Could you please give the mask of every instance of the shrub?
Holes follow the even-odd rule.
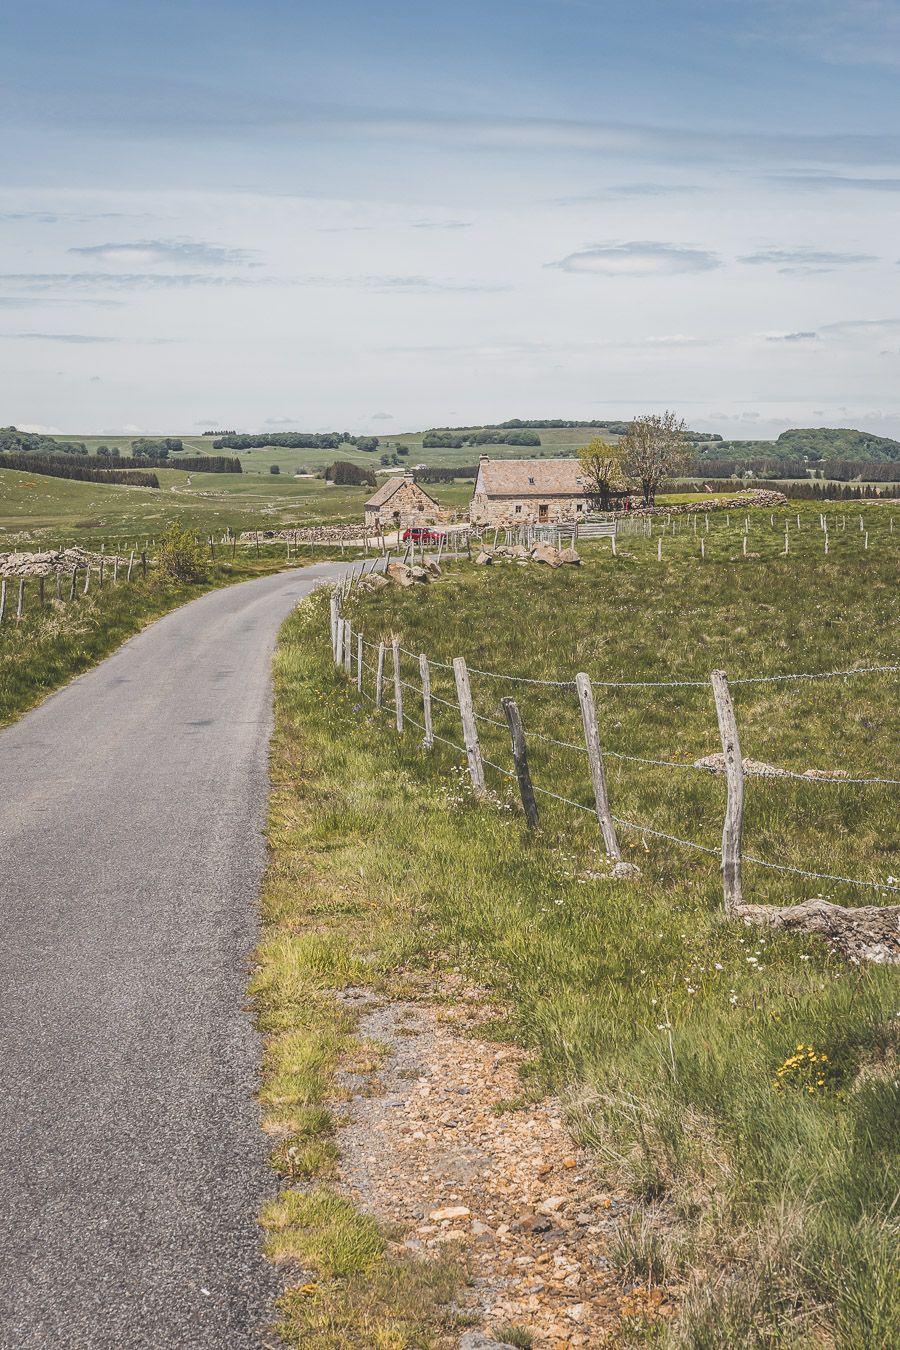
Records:
[[[201,545],[198,540],[176,521],[172,521],[167,526],[162,536],[159,554],[160,567],[166,574],[176,580],[190,582],[202,580],[204,576],[204,566],[205,556]]]

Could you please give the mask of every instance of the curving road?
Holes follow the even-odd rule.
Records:
[[[324,564],[211,592],[159,621],[0,735],[0,1345],[5,1350],[238,1350],[260,1346],[276,1281],[260,1254],[256,1211],[272,1190],[254,1097],[259,1048],[246,1008],[247,964],[256,936],[255,902],[265,861],[264,824],[271,711],[270,662],[278,626],[300,597],[343,568]]]

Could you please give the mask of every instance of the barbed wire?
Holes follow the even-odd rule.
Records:
[[[741,860],[770,869],[802,876],[814,879],[832,881],[852,886],[900,893],[900,885],[889,882],[876,882],[810,871],[784,864],[775,863],[759,858],[754,855],[744,853]]]
[[[772,774],[750,774],[746,776],[765,778],[784,778],[812,785],[841,786],[862,786],[873,785],[900,786],[900,779],[883,776],[854,776],[802,773],[773,765],[777,772]],[[604,746],[603,755],[620,760],[649,766],[716,774],[716,768],[694,762],[674,761],[624,752]],[[528,737],[537,740],[583,755],[588,754],[585,746],[559,739],[548,734],[529,729]],[[812,679],[830,677],[824,673],[820,675],[806,675],[770,677],[748,677],[747,681],[733,680],[729,683],[752,682],[765,682],[778,679]],[[473,714],[477,720],[505,731],[509,729],[506,723],[473,709]],[[458,702],[446,699],[432,691],[430,695],[432,701],[458,711]],[[421,687],[401,678],[400,685],[421,697]],[[868,667],[858,673],[900,670],[900,666]],[[379,645],[371,643],[363,636],[363,646],[377,652]],[[400,651],[418,661],[417,655],[400,646]],[[446,663],[433,661],[429,664],[451,669]],[[834,676],[849,672],[832,672]]]
[[[775,863],[744,852],[742,862],[789,874],[860,888],[900,893],[900,885],[892,882],[878,882],[835,874],[822,873],[785,864]],[[617,826],[714,857],[720,857],[720,849],[682,838],[643,823],[612,815],[612,819]],[[594,808],[533,783],[534,792],[591,815],[595,815]],[[433,739],[447,746],[463,757],[467,754],[466,748],[432,730]],[[482,763],[509,780],[516,780],[516,774],[482,755]],[[427,735],[425,726],[404,710],[404,719]],[[370,702],[375,702],[366,690],[362,694]]]
[[[818,672],[784,673],[768,676],[742,677],[729,678],[729,685],[736,685],[850,677],[878,673],[900,673],[900,664],[881,664],[842,670]],[[551,680],[493,671],[467,665],[468,674],[512,683],[575,690],[575,680]],[[710,688],[710,680],[620,681],[591,679],[592,687],[613,688]],[[429,664],[442,669],[453,670],[453,664],[429,657]],[[417,661],[420,655],[400,646],[399,651]]]

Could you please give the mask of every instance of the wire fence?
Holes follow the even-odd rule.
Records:
[[[879,788],[900,786],[900,778],[841,771],[796,771],[776,765],[757,765],[741,756],[737,726],[729,685],[840,678],[900,673],[900,666],[882,663],[839,671],[805,672],[729,681],[722,671],[713,672],[709,680],[640,682],[596,681],[581,672],[572,680],[539,680],[469,667],[461,656],[448,663],[412,651],[397,640],[372,642],[341,614],[342,587],[331,593],[330,634],[334,661],[355,684],[358,693],[378,710],[393,711],[398,732],[408,725],[422,733],[423,746],[445,745],[465,760],[476,796],[486,793],[486,767],[517,786],[528,825],[538,825],[540,798],[595,817],[602,831],[607,856],[614,865],[633,871],[622,859],[617,830],[626,831],[720,859],[726,906],[733,909],[742,903],[742,863],[816,881],[824,881],[878,893],[900,893],[900,880],[892,876],[879,880],[796,866],[742,850],[745,783],[754,776],[776,785],[783,780],[814,787]],[[721,754],[696,761],[669,760],[602,746],[593,695],[593,687],[635,688],[651,686],[655,688],[706,688],[713,693],[722,748]],[[608,757],[629,764],[725,778],[726,799],[720,848],[661,829],[657,824],[616,815],[611,810],[604,762]],[[578,694],[584,738],[581,743],[530,729],[526,738],[516,700],[502,697],[503,721],[475,708],[469,675],[573,691]],[[552,747],[587,763],[593,796],[593,806],[533,780],[527,744]],[[479,727],[502,734],[511,754],[511,768],[487,757]],[[448,698],[432,689],[431,670],[452,672],[455,696]],[[435,709],[461,730],[461,741],[434,729]],[[417,663],[419,681],[406,678],[401,658]],[[422,720],[409,711],[413,700]]]

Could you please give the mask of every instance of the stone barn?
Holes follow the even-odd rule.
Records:
[[[589,501],[579,461],[575,459],[533,460],[493,459],[482,455],[470,509],[470,520],[474,525],[496,527],[546,523],[550,524],[577,522],[587,514]]]
[[[365,504],[365,523],[370,529],[383,528],[392,529],[414,525],[426,525],[436,523],[444,514],[436,501],[416,482],[411,474],[389,477]]]

